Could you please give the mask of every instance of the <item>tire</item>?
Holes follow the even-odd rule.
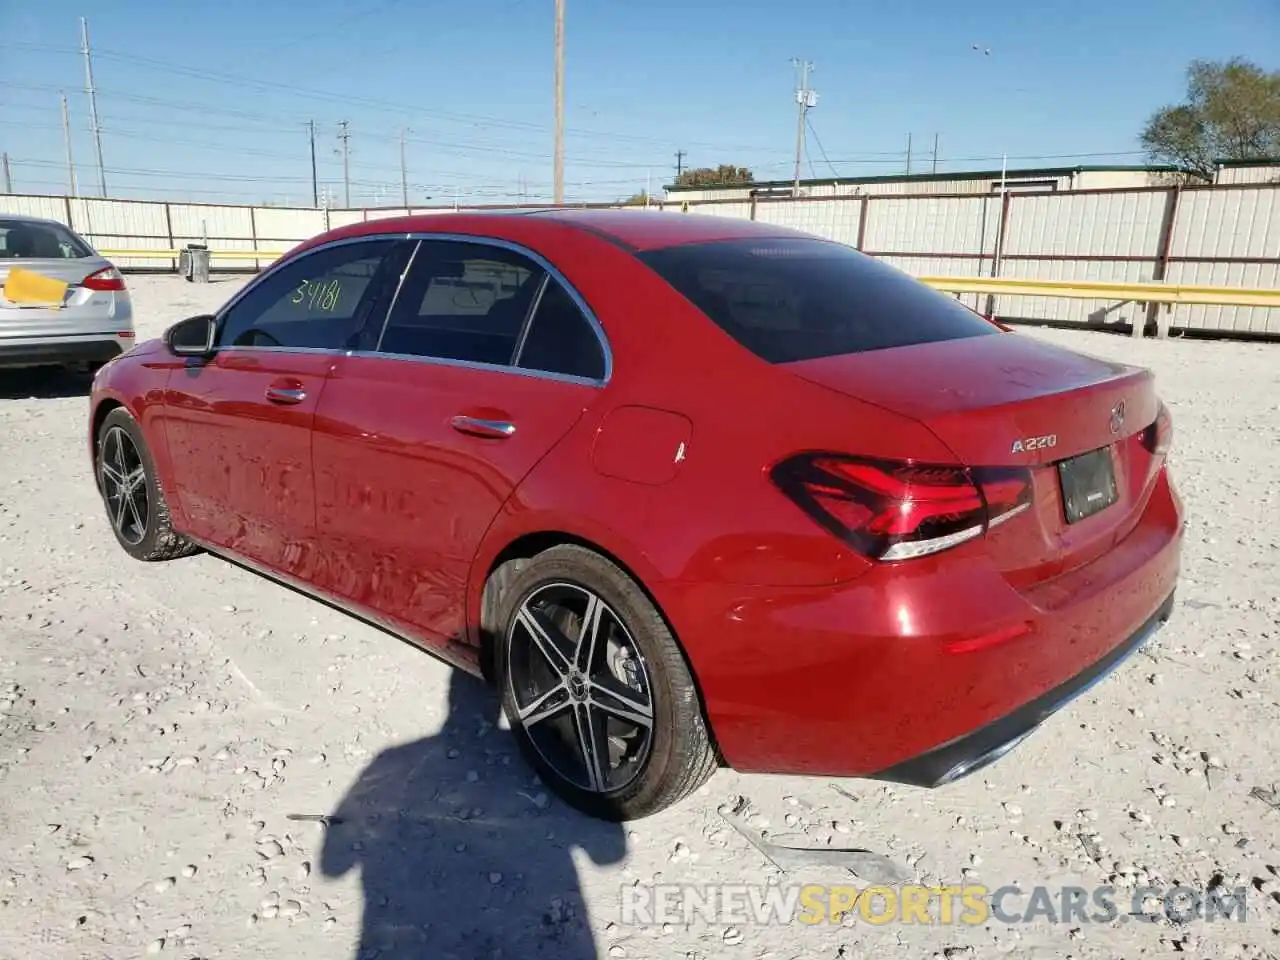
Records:
[[[494,573],[497,588],[489,611],[493,628],[495,675],[507,720],[525,758],[552,791],[573,807],[595,818],[616,822],[645,818],[676,804],[707,781],[719,766],[703,716],[700,698],[682,652],[661,614],[643,591],[625,572],[603,556],[578,545],[561,545],[546,550],[518,567],[508,564]],[[616,770],[596,765],[594,778],[584,758],[582,730],[600,729],[602,717],[605,729],[624,732],[609,739],[597,755],[620,754]],[[572,649],[587,612],[599,611],[592,634],[598,662],[586,663],[585,642]],[[546,639],[555,633],[558,650],[569,654],[553,669],[545,640],[539,643],[529,625],[536,621]],[[629,718],[644,718],[647,699],[648,727]],[[583,669],[569,662],[576,656]]]
[[[172,560],[199,552],[199,548],[173,530],[167,503],[158,482],[154,462],[137,422],[125,408],[117,407],[108,414],[98,431],[94,459],[95,479],[106,510],[108,521],[118,543],[134,559],[150,562]],[[116,475],[134,475],[139,468],[143,471],[134,495],[123,511]],[[138,492],[145,493],[145,503],[140,502]],[[104,452],[111,462],[104,464]],[[116,459],[119,450],[124,460]],[[121,471],[121,462],[127,470]]]

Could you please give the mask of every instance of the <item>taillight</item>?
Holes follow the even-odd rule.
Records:
[[[897,561],[933,554],[973,539],[1028,508],[1031,501],[1031,477],[1028,469],[1017,467],[966,468],[957,466],[890,461],[827,453],[806,453],[784,460],[770,471],[771,480],[812,519],[864,555],[880,561]]]
[[[1172,438],[1172,422],[1170,413],[1164,403],[1160,401],[1156,419],[1144,429],[1141,435],[1142,444],[1149,452],[1158,457],[1166,455],[1170,449]]]
[[[125,286],[123,276],[115,267],[107,267],[89,275],[80,283],[83,288],[95,291],[125,291]]]

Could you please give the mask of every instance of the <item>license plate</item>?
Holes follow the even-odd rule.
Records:
[[[1058,463],[1066,522],[1072,524],[1092,516],[1116,502],[1118,494],[1110,448],[1102,448]]]

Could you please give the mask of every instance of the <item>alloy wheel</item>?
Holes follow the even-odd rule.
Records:
[[[100,474],[103,493],[112,524],[120,538],[131,546],[139,544],[146,536],[149,501],[146,472],[139,453],[129,433],[119,426],[112,426],[103,439],[100,456]]]
[[[560,776],[578,788],[595,793],[614,793],[626,787],[643,771],[652,747],[654,716],[652,685],[643,656],[618,614],[597,594],[578,584],[559,582],[539,586],[518,608],[509,628],[507,679],[520,726],[543,760]]]

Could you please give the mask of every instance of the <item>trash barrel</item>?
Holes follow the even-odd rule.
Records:
[[[205,283],[209,282],[210,264],[210,255],[207,245],[201,244],[187,244],[185,248],[180,251],[179,270],[188,282],[200,282]]]

